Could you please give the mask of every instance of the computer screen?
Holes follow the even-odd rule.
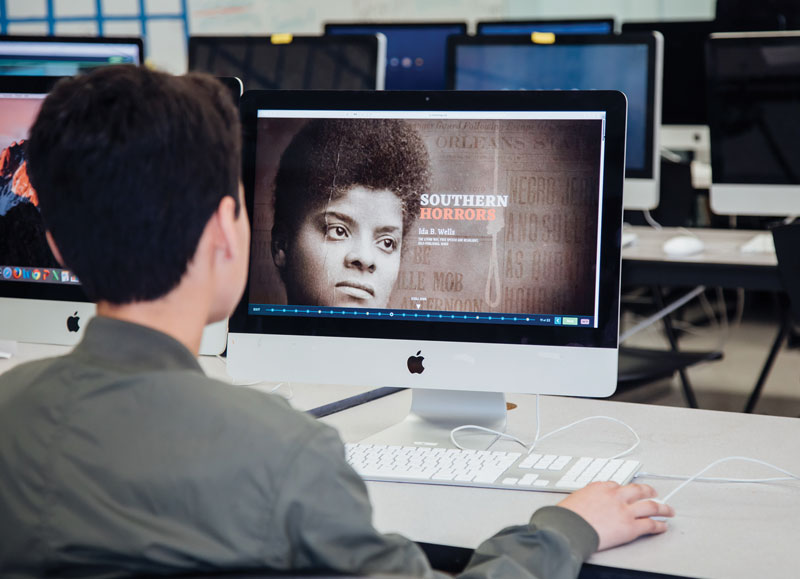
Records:
[[[569,19],[502,21],[478,21],[477,26],[477,35],[529,35],[535,32],[548,32],[556,34],[578,35],[597,34],[614,34],[614,18],[599,18],[597,19]]]
[[[387,40],[386,67],[386,90],[441,90],[446,88],[446,43],[449,36],[466,34],[466,22],[445,22],[439,23],[331,23],[325,24],[325,34],[331,35],[352,34],[384,34]]]
[[[85,295],[75,274],[58,263],[48,246],[45,236],[45,226],[40,213],[38,197],[27,176],[26,143],[29,131],[48,92],[59,77],[0,76],[0,321],[0,339],[26,342],[71,345],[80,340],[84,326],[95,313],[95,307]],[[227,333],[227,321],[210,325],[204,333],[200,352],[206,354],[218,354],[224,350]]]
[[[647,34],[608,36],[557,36],[548,44],[533,43],[529,36],[504,36],[452,37],[449,42],[450,67],[449,88],[460,90],[579,89],[605,89],[622,91],[628,99],[628,116],[626,162],[626,209],[653,209],[658,203],[659,148],[661,53],[660,34]]]
[[[712,211],[721,214],[748,215],[795,215],[800,213],[800,109],[800,32],[775,32],[771,33],[725,33],[713,34],[708,46],[709,114],[711,141],[712,181],[710,197]]]
[[[423,390],[519,392],[605,396],[615,389],[619,288],[619,243],[624,147],[625,98],[618,92],[557,91],[532,93],[443,91],[439,92],[283,94],[246,92],[242,102],[245,137],[245,191],[253,227],[249,279],[245,295],[231,320],[227,369],[234,378],[412,387]]]
[[[138,38],[66,37],[0,36],[0,75],[47,76],[70,76],[104,66],[119,64],[141,64],[143,60],[143,47],[142,40]]]
[[[189,40],[189,70],[206,72],[219,76],[234,76],[240,78],[248,90],[257,89],[345,89],[352,90],[384,88],[385,37],[373,35],[355,35],[338,37],[273,35],[269,36],[192,36]]]
[[[707,125],[706,97],[705,46],[710,34],[716,30],[714,21],[655,21],[653,22],[626,22],[622,24],[622,33],[638,33],[654,31],[660,32],[664,39],[663,79],[662,125]]]

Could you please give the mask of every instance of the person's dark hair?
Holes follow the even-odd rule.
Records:
[[[177,286],[196,250],[202,232],[224,196],[233,196],[239,208],[238,186],[240,174],[241,140],[238,115],[228,90],[211,76],[193,73],[178,77],[134,66],[114,66],[59,81],[45,101],[30,132],[27,148],[29,178],[38,195],[43,219],[59,248],[66,266],[77,274],[89,299],[121,304],[158,299]]]
[[[423,141],[415,129],[404,120],[384,119],[316,119],[307,123],[294,137],[281,158],[275,181],[275,207],[273,237],[289,235],[308,212],[358,186],[370,189],[392,191],[401,200],[403,208],[403,235],[407,233],[416,216],[420,203],[420,195],[429,187],[430,173],[428,152]]]

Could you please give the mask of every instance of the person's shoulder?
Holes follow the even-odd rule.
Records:
[[[37,382],[43,376],[55,371],[63,362],[64,356],[37,359],[28,361],[16,365],[0,373],[0,397],[2,397],[2,393],[23,388],[30,384]]]
[[[175,393],[178,398],[175,402],[181,404],[185,409],[192,408],[197,416],[207,415],[216,420],[221,419],[251,434],[268,436],[273,444],[282,439],[297,441],[298,439],[309,438],[329,428],[309,415],[294,408],[281,396],[246,386],[234,385],[218,379],[194,372],[178,372],[163,376],[164,382],[169,384],[169,390]],[[162,381],[155,375],[156,382]]]

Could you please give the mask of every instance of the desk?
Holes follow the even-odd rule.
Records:
[[[744,253],[739,250],[743,244],[762,231],[695,228],[688,230],[704,242],[705,250],[697,255],[678,257],[668,257],[662,250],[663,243],[672,236],[685,235],[687,230],[682,228],[664,228],[660,230],[641,226],[629,227],[624,230],[637,234],[636,242],[622,250],[622,283],[632,285],[657,285],[690,286],[703,285],[779,292],[783,291],[777,271],[777,259],[774,252],[762,253]]]
[[[800,481],[765,484],[691,483],[670,501],[678,512],[665,535],[642,538],[631,544],[593,555],[588,563],[602,566],[682,576],[726,579],[762,577],[797,577],[796,545],[800,542]],[[644,470],[651,473],[691,475],[718,458],[736,454],[761,459],[800,474],[800,420],[794,419],[580,399],[542,397],[543,434],[585,416],[602,414],[622,419],[638,432],[643,441],[632,456],[642,461]],[[471,549],[504,526],[524,523],[536,508],[558,502],[563,494],[376,482],[367,484],[374,508],[374,523],[381,532],[399,532],[416,541]],[[541,443],[540,449],[545,452],[609,456],[630,446],[630,434],[622,427],[606,421],[594,421],[569,430]],[[407,413],[411,394],[403,392],[322,419],[338,429],[346,442],[360,440],[399,420]],[[509,433],[531,441],[535,431],[534,396],[508,395],[519,407],[509,412]],[[710,476],[771,477],[774,471],[746,463],[720,465]],[[653,485],[662,497],[678,485],[679,481],[643,478],[636,480]],[[499,448],[515,448],[511,443],[501,442]]]
[[[666,535],[641,539],[628,545],[592,556],[589,563],[605,567],[678,575],[716,578],[787,577],[796,576],[795,546],[800,540],[799,482],[766,484],[728,485],[696,482],[683,490],[670,502],[679,513]],[[796,473],[800,472],[800,420],[569,398],[542,397],[543,434],[577,419],[600,413],[624,420],[638,432],[643,441],[633,456],[642,461],[646,472],[691,475],[714,460],[727,455],[743,455],[763,459]],[[376,527],[383,532],[400,532],[420,542],[472,549],[491,534],[508,525],[524,523],[536,508],[558,502],[563,494],[406,484],[368,483]],[[396,422],[408,413],[411,392],[405,391],[321,419],[338,429],[345,441],[361,440]],[[599,421],[579,426],[540,443],[539,449],[546,452],[610,456],[630,446],[630,434],[620,425]],[[358,388],[297,384],[292,402],[298,408],[311,408],[362,391]],[[510,412],[508,432],[530,441],[535,433],[534,396],[512,395],[508,398],[518,406]],[[66,347],[20,344],[19,355],[10,360],[0,360],[0,373],[25,360],[65,353]],[[772,476],[772,472],[749,464],[722,465],[712,476]],[[217,358],[202,358],[201,363],[212,376],[225,377],[224,361]],[[662,497],[678,485],[678,481],[640,479],[653,485]],[[502,441],[497,448],[517,449],[510,443]]]
[[[622,250],[622,285],[681,286],[705,285],[717,287],[776,292],[783,292],[774,251],[761,253],[743,253],[740,249],[742,245],[763,231],[696,228],[687,230],[704,242],[705,247],[703,252],[691,256],[669,257],[662,250],[663,243],[671,237],[688,234],[685,228],[665,228],[658,230],[648,227],[625,227],[637,236],[636,242]],[[748,413],[753,411],[775,359],[787,336],[792,325],[787,311],[744,409]],[[671,343],[676,347],[671,328],[667,326]]]

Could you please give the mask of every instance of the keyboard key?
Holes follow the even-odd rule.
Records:
[[[559,471],[566,467],[567,464],[572,460],[572,456],[560,456],[549,466],[549,470],[555,471]]]
[[[620,484],[625,484],[629,480],[631,476],[639,466],[639,462],[634,460],[626,460],[620,468],[614,475],[611,480]]]
[[[603,469],[594,477],[593,481],[606,481],[610,480],[612,476],[617,470],[624,462],[622,459],[615,459],[609,461]]]
[[[549,468],[549,467],[557,457],[557,455],[546,455],[536,463],[532,468],[539,470],[544,470]]]
[[[537,462],[542,458],[542,454],[530,454],[526,457],[519,463],[518,468],[526,469],[530,469]]]

